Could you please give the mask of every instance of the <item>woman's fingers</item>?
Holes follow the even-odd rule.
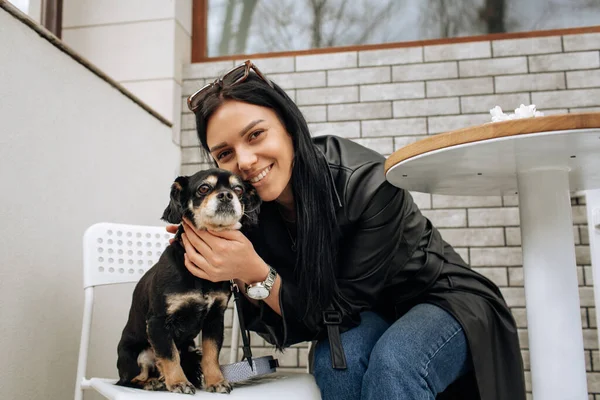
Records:
[[[220,265],[220,260],[221,258],[214,250],[204,239],[207,233],[206,231],[197,232],[190,228],[184,225],[185,232],[182,236],[187,254],[194,256],[194,253],[201,255],[207,262],[211,266]]]
[[[208,263],[204,255],[205,253],[201,250],[206,250],[207,246],[202,247],[202,244],[198,245],[201,240],[196,241],[196,239],[192,244],[189,234],[185,233],[181,236],[184,247],[186,254],[192,262],[197,263],[195,262],[202,263]]]
[[[211,232],[205,230],[197,233],[199,239],[200,239],[214,252],[219,252],[221,253],[226,250],[223,248],[224,244],[222,239],[214,236]]]
[[[185,233],[182,235],[190,246],[199,253],[206,257],[210,257],[212,254],[212,250],[210,246],[205,242],[201,236],[192,231],[186,230],[185,229]]]
[[[211,244],[206,241],[206,231],[202,230],[198,231],[190,224],[184,220],[183,226],[184,230],[192,244],[196,249],[203,244],[208,247],[209,251],[212,248]],[[201,251],[201,253],[206,255],[207,254]]]
[[[209,278],[205,271],[200,268],[190,261],[190,260],[186,253],[184,256],[185,261],[185,265],[189,272],[193,275],[199,278],[209,280]]]
[[[210,230],[212,231],[207,231],[213,236],[214,236],[232,241],[236,241],[240,242],[245,236],[238,230],[232,230],[214,231]]]
[[[185,218],[182,220],[182,224],[184,228],[192,231],[196,233],[198,233],[198,232],[194,226]]]
[[[243,269],[247,264],[249,259],[253,260],[257,256],[253,247],[243,234],[237,230],[217,232],[202,230],[197,230],[185,219],[183,223],[184,231],[182,240],[189,263],[200,269],[202,273],[191,267],[187,268],[194,275],[214,282],[228,280],[242,275]]]
[[[206,258],[212,266],[217,266],[221,265],[223,255],[227,252],[229,244],[226,240],[213,236],[212,234],[205,230],[196,231],[193,227],[186,223],[184,226],[184,230],[188,240],[191,244],[191,246]]]
[[[165,228],[167,232],[175,235],[178,229],[178,225],[167,225]],[[174,238],[170,238],[169,240],[169,244],[172,244],[175,240]]]
[[[212,267],[205,257],[194,248],[188,239],[187,234],[182,234],[182,240],[185,250],[184,259],[185,257],[185,266],[194,276],[205,279],[212,280],[210,277],[210,273],[212,269]]]
[[[213,261],[211,257],[212,252],[208,246],[199,239],[198,243],[199,245],[192,244],[188,235],[185,232],[182,236],[182,239],[186,253],[185,256],[189,262],[202,271],[201,275],[194,273],[197,272],[189,268],[187,269],[196,276],[215,282],[223,280],[220,276],[220,270]],[[220,258],[217,257],[215,263],[221,263]],[[207,251],[209,255],[207,257],[206,253]]]

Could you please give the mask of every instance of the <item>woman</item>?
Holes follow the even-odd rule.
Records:
[[[199,232],[186,223],[183,239],[186,251],[186,267],[197,277],[217,281],[234,279],[246,294],[243,307],[247,327],[281,349],[302,341],[316,340],[314,374],[324,399],[425,399],[444,398],[519,399],[525,399],[523,370],[515,322],[497,287],[485,277],[473,272],[418,209],[408,191],[394,187],[385,180],[383,156],[346,139],[330,136],[311,138],[306,123],[299,109],[281,88],[267,79],[249,60],[189,97],[188,106],[195,112],[199,141],[218,166],[238,174],[254,186],[263,201],[258,226],[251,231]]]

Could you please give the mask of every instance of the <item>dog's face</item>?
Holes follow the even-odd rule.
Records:
[[[162,219],[173,224],[180,224],[184,216],[194,224],[197,229],[209,229],[213,230],[238,229],[243,225],[256,224],[261,200],[253,186],[248,183],[243,182],[241,178],[231,172],[221,169],[214,168],[198,172],[191,176],[179,176],[171,186],[170,202],[163,214]]]

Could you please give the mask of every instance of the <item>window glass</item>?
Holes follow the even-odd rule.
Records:
[[[41,15],[41,0],[9,0],[9,3],[13,4],[17,8],[22,12],[27,15],[34,20],[39,23]]]
[[[479,35],[491,33],[518,32],[591,26],[600,25],[600,0],[366,0],[208,0],[208,57],[231,55],[302,50],[316,48],[397,42]]]
[[[11,3],[21,11],[26,14],[28,13],[29,7],[29,0],[9,0],[10,4]]]

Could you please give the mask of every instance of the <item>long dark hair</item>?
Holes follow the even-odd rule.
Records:
[[[207,142],[207,122],[212,115],[226,100],[235,100],[272,109],[281,121],[292,138],[294,150],[294,161],[291,180],[295,205],[297,238],[297,253],[295,271],[301,293],[305,293],[307,297],[305,313],[322,310],[337,299],[338,290],[333,269],[337,266],[337,252],[340,233],[335,214],[335,207],[333,201],[333,188],[326,161],[323,155],[313,144],[306,121],[298,107],[280,87],[273,83],[273,88],[252,72],[245,81],[232,86],[217,84],[203,93],[199,108],[195,112],[198,138],[209,160],[210,158]]]

